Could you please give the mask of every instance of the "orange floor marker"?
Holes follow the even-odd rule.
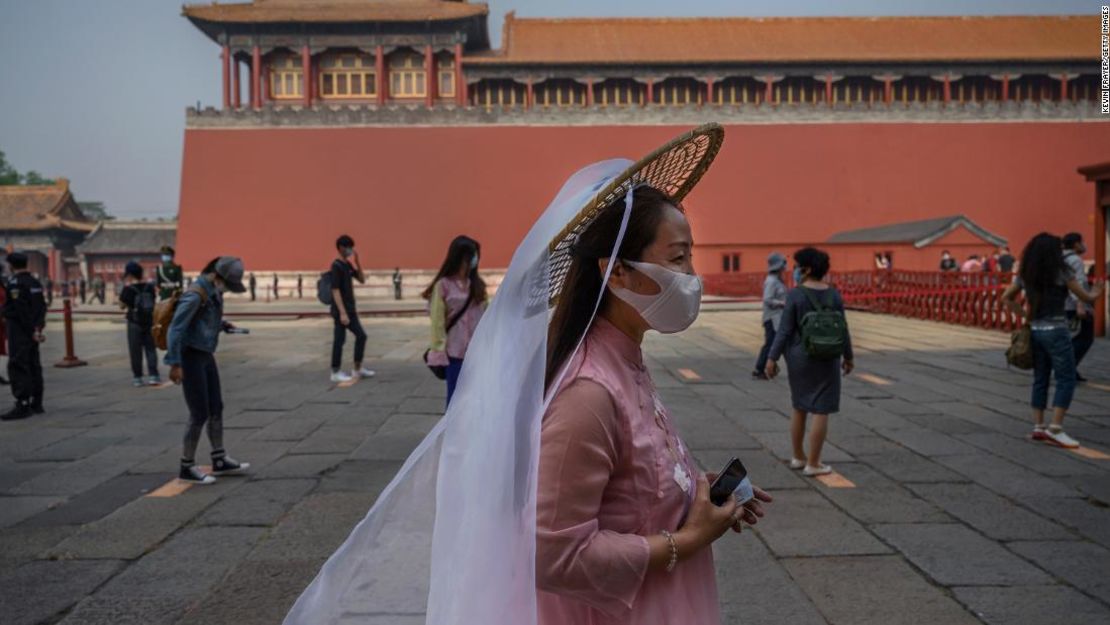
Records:
[[[886,386],[892,384],[890,380],[868,373],[859,373],[855,376],[866,382],[879,386]]]
[[[348,381],[337,383],[335,387],[342,388],[348,388],[354,385],[358,382],[358,378],[354,378]]]
[[[684,368],[678,370],[679,375],[683,377],[684,379],[693,381],[702,379],[694,370]]]
[[[1085,458],[1096,460],[1110,460],[1110,455],[1096,449],[1088,447],[1080,447],[1069,450],[1074,453]]]
[[[191,488],[194,484],[175,478],[164,485],[145,495],[146,497],[159,498],[166,498],[178,496]],[[211,471],[211,465],[199,465],[199,468],[207,474]]]
[[[834,472],[824,475],[816,476],[816,479],[829,488],[856,488],[855,484],[842,475],[834,471]]]

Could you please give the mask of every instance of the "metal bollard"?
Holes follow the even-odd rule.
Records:
[[[65,334],[65,339],[66,355],[62,360],[55,364],[55,367],[64,368],[69,368],[83,366],[87,365],[88,363],[76,357],[74,350],[74,344],[71,301],[67,296],[63,303],[63,310]]]

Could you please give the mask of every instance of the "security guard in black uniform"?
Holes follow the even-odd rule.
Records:
[[[6,256],[14,275],[6,283],[7,297],[4,311],[7,327],[9,352],[8,373],[16,403],[13,409],[0,416],[0,420],[23,419],[43,412],[43,376],[40,355],[39,344],[45,340],[43,332],[45,321],[46,307],[43,285],[27,271],[28,257],[21,253],[13,253]]]

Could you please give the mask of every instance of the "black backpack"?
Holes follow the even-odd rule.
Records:
[[[135,304],[135,320],[140,326],[149,327],[153,324],[154,311],[156,303],[155,290],[154,286],[148,283],[144,283],[138,286]]]
[[[331,271],[329,270],[321,274],[316,283],[317,295],[317,299],[324,305],[329,306],[333,304],[333,288]]]
[[[843,356],[847,341],[847,327],[846,320],[842,312],[833,309],[828,305],[823,305],[809,289],[799,287],[806,296],[814,310],[805,313],[800,322],[800,338],[808,356],[816,360],[832,360]],[[825,298],[831,300],[831,290],[830,288]]]

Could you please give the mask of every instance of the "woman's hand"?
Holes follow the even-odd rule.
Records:
[[[768,360],[765,369],[765,373],[768,378],[772,379],[777,376],[778,372],[778,367],[777,362],[772,360]]]
[[[730,497],[723,505],[719,506],[712,503],[709,498],[710,485],[706,474],[702,474],[698,477],[696,494],[686,521],[674,538],[681,543],[679,548],[680,554],[687,555],[697,551],[715,541],[739,520],[743,508],[738,507],[734,498]]]
[[[741,512],[738,521],[732,526],[733,532],[740,533],[742,530],[742,524],[755,525],[761,517],[766,516],[763,507],[762,503],[769,503],[773,502],[773,498],[767,492],[760,488],[753,485],[754,498],[750,500],[742,505],[740,509]]]
[[[854,361],[846,359],[842,361],[842,365],[843,375],[846,376],[852,372],[854,368]]]

